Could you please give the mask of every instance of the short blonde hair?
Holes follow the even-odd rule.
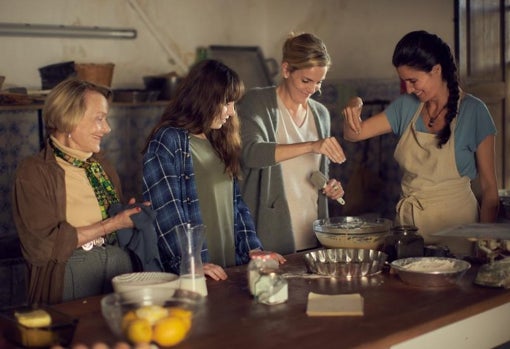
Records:
[[[99,93],[109,100],[111,96],[111,89],[86,81],[74,78],[63,81],[51,90],[46,99],[42,112],[46,130],[48,136],[56,132],[71,133],[83,117],[86,109],[85,98],[87,92],[94,91]]]
[[[282,56],[282,62],[288,62],[290,72],[301,69],[311,68],[316,66],[329,68],[331,65],[331,60],[326,47],[323,41],[311,33],[305,33],[295,36],[292,32],[283,45]]]

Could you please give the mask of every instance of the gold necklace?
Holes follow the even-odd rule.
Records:
[[[428,127],[431,128],[433,127],[436,120],[442,112],[446,107],[446,103],[433,118],[432,116],[431,116],[428,108],[426,108],[427,112],[427,114],[429,117]]]

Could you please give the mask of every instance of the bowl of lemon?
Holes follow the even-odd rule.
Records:
[[[125,340],[136,346],[144,344],[154,344],[160,347],[172,347],[184,341],[191,331],[194,316],[203,301],[203,297],[197,293],[180,289],[154,288],[142,288],[137,290],[108,294],[101,299],[101,308],[102,314],[112,332],[120,339]]]

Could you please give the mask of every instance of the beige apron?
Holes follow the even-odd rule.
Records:
[[[421,103],[412,120],[399,141],[395,150],[394,157],[403,170],[401,198],[397,205],[396,225],[415,225],[425,240],[425,244],[435,244],[446,245],[456,256],[470,255],[472,246],[470,242],[462,238],[451,238],[435,237],[430,235],[443,229],[457,225],[478,222],[478,206],[477,201],[472,191],[469,177],[461,177],[457,169],[455,158],[455,141],[454,132],[456,124],[456,117],[451,124],[452,131],[450,139],[442,148],[438,148],[435,134],[418,132],[415,124],[425,103]]]

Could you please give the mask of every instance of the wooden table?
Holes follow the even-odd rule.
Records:
[[[289,300],[284,304],[268,306],[254,302],[247,288],[246,265],[227,269],[228,281],[216,282],[208,279],[208,298],[194,320],[192,334],[178,348],[208,349],[225,348],[259,349],[265,348],[389,348],[396,344],[492,309],[510,302],[510,290],[482,287],[472,284],[478,267],[473,267],[464,277],[459,286],[445,289],[426,290],[408,286],[386,271],[382,274],[360,280],[311,279],[299,277],[289,278]],[[75,334],[74,343],[84,343],[88,345],[98,342],[113,344],[116,340],[110,332],[100,313],[100,296],[56,305],[59,310],[78,317],[80,321]],[[309,291],[327,294],[360,293],[364,298],[364,316],[338,317],[308,317],[305,312]],[[304,273],[305,269],[302,253],[287,256],[288,262],[281,267],[284,273]]]

